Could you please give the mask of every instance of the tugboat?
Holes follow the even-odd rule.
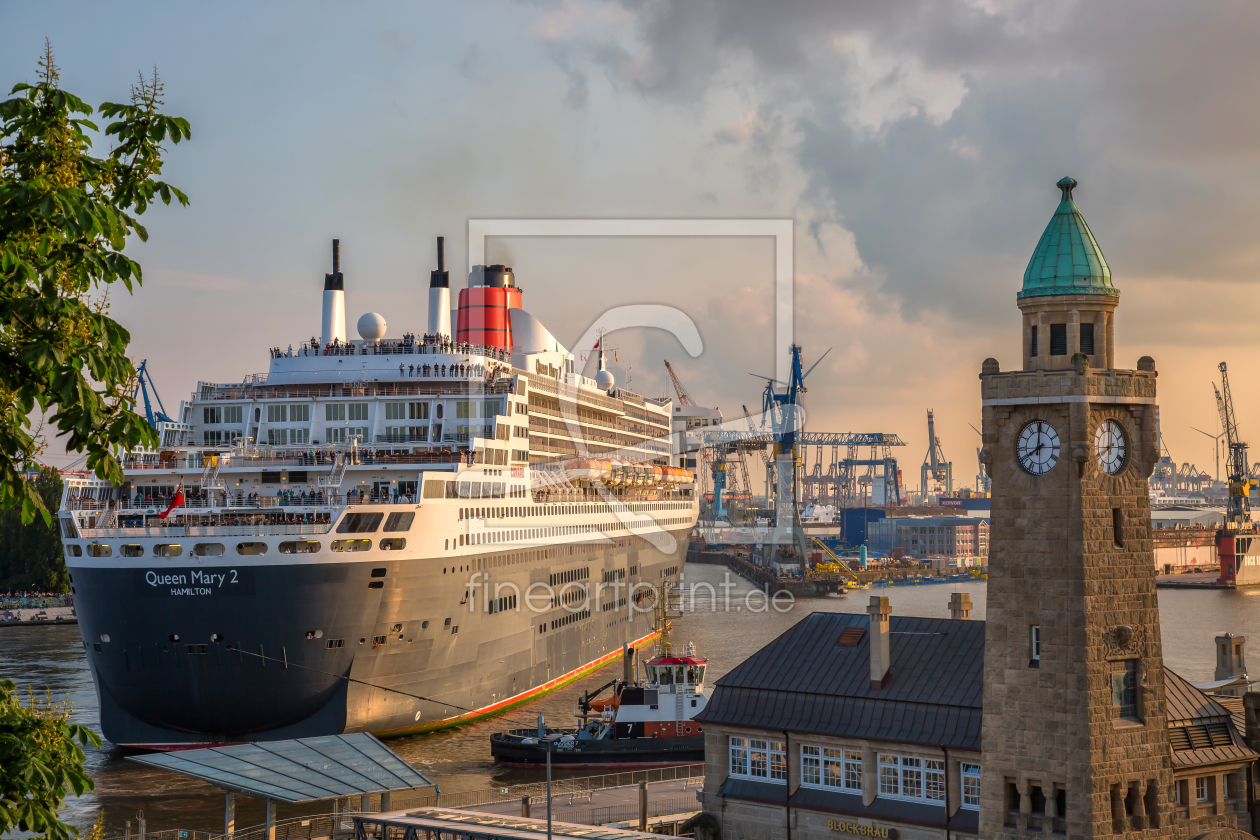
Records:
[[[681,654],[673,650],[670,640],[670,620],[680,616],[667,607],[670,590],[668,582],[658,592],[656,603],[657,625],[660,631],[654,655],[643,664],[644,680],[636,679],[635,648],[628,644],[623,651],[623,676],[580,696],[574,712],[580,723],[574,729],[554,729],[545,726],[540,715],[538,728],[495,733],[491,737],[491,752],[496,762],[508,766],[542,766],[550,750],[552,765],[575,767],[600,766],[655,766],[700,763],[704,760],[703,728],[693,718],[707,706],[713,690],[704,683],[708,660],[698,657],[691,642]],[[600,701],[594,698],[611,687],[611,696]]]

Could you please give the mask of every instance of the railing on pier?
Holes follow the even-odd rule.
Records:
[[[705,764],[695,764],[605,775],[552,780],[552,810],[563,804],[571,806],[583,799],[589,802],[591,792],[654,782],[684,781],[684,788],[703,786]],[[427,790],[415,796],[393,794],[389,808],[394,811],[424,807],[463,808],[512,801],[519,802],[528,795],[532,805],[546,805],[546,782],[535,782],[504,787],[440,794]],[[331,809],[324,812],[277,821],[275,825],[275,840],[317,840],[321,838],[353,838],[353,815],[381,811],[380,795],[370,797],[368,811],[359,811],[359,797],[334,800]],[[554,812],[558,821],[595,825],[638,817],[638,806],[632,804],[629,816],[620,815],[627,805]],[[114,836],[106,840],[227,840],[224,834],[178,829]],[[693,795],[649,800],[648,817],[696,810],[697,803]],[[266,825],[258,825],[235,830],[232,840],[266,840]]]

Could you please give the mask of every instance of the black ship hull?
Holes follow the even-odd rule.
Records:
[[[388,737],[462,723],[504,710],[563,685],[615,659],[625,644],[653,639],[652,614],[625,606],[625,596],[591,594],[590,604],[571,603],[536,612],[526,606],[526,591],[559,570],[584,569],[584,580],[600,581],[608,569],[636,568],[630,583],[654,584],[676,575],[684,560],[686,530],[678,530],[669,552],[636,538],[453,557],[405,557],[375,552],[362,562],[229,563],[254,558],[208,557],[202,563],[162,566],[163,558],[146,559],[130,569],[70,564],[81,632],[100,702],[102,732],[114,744],[166,749],[365,731]],[[513,604],[498,599],[519,592]]]

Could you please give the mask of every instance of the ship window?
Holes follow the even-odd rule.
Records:
[[[373,578],[381,578],[385,577],[387,572],[386,568],[373,568],[370,575]]]
[[[330,650],[344,648],[344,639],[329,639],[326,643],[326,649]]]
[[[405,532],[411,529],[414,519],[415,514],[411,511],[406,513],[391,513],[385,521],[384,532]]]
[[[89,557],[109,557],[113,554],[110,546],[105,544],[94,544],[88,546],[87,552]]]
[[[382,550],[401,550],[405,548],[406,540],[403,538],[385,538],[380,541],[379,548]]]
[[[182,546],[177,544],[158,544],[154,546],[154,556],[161,557],[178,557],[182,555]]]
[[[78,557],[82,556],[82,548],[78,545],[66,545],[66,553],[68,557]]]
[[[351,539],[347,540],[337,540],[332,542],[331,549],[334,552],[354,552],[367,551],[371,549],[371,540],[367,539]]]
[[[377,531],[383,518],[383,513],[349,513],[343,517],[337,528],[337,533],[373,533]]]
[[[423,498],[428,499],[439,499],[445,497],[445,482],[441,481],[426,481],[423,485]]]
[[[290,484],[298,483],[302,484],[309,483],[308,471],[289,471],[287,477]]]
[[[280,553],[285,554],[311,554],[319,552],[321,548],[321,544],[317,541],[288,541],[280,543],[279,548]]]
[[[281,483],[281,473],[278,471],[263,471],[261,474],[261,484],[277,484]]]
[[[267,551],[267,547],[266,543],[260,542],[244,542],[237,545],[236,550],[239,555],[264,555]]]
[[[384,581],[373,581],[369,583],[368,589],[383,589]]]
[[[213,543],[208,544],[203,543],[194,545],[191,553],[195,556],[222,556],[225,552],[225,547],[223,544]]]
[[[136,544],[128,544],[120,547],[120,554],[124,557],[139,557],[143,555],[143,546]]]

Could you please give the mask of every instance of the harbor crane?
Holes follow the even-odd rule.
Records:
[[[991,481],[982,458],[982,447],[977,447],[976,451],[978,467],[978,472],[975,481],[975,492],[986,493],[991,492]],[[969,423],[972,429],[983,438],[983,433],[973,425]]]
[[[945,460],[940,440],[934,433],[934,410],[927,409],[928,435],[928,450],[921,469],[921,483],[922,503],[927,504],[930,490],[934,490],[939,495],[943,486],[945,495],[952,493],[952,463]]]
[[[722,492],[726,486],[726,463],[717,458],[712,450],[702,446],[700,454],[703,465],[702,475],[712,483],[713,499],[710,516],[711,524],[715,525],[718,518],[726,515],[722,500]],[[696,403],[681,382],[669,360],[664,360],[664,364],[681,406],[697,407]],[[703,498],[703,487],[700,494]]]
[[[1250,488],[1250,475],[1247,463],[1247,444],[1240,439],[1230,390],[1226,362],[1220,362],[1219,367],[1222,378],[1221,389],[1216,389],[1216,400],[1227,445],[1227,474],[1229,498],[1227,508],[1226,527],[1234,530],[1247,526],[1250,521],[1249,496]]]
[[[160,397],[147,368],[147,358],[140,363],[137,372],[136,384],[132,387],[129,397],[132,406],[136,405],[137,396],[142,396],[144,405],[144,416],[150,426],[156,431],[160,422],[174,422],[166,413]],[[157,401],[158,410],[154,411],[150,396],[152,390],[152,399]]]
[[[1229,495],[1225,521],[1216,533],[1216,547],[1220,570],[1219,582],[1224,585],[1235,585],[1258,582],[1256,574],[1260,552],[1257,530],[1251,521],[1249,498],[1252,477],[1247,462],[1247,444],[1240,439],[1225,361],[1219,364],[1222,380],[1220,389],[1214,389],[1227,449],[1226,468]]]

